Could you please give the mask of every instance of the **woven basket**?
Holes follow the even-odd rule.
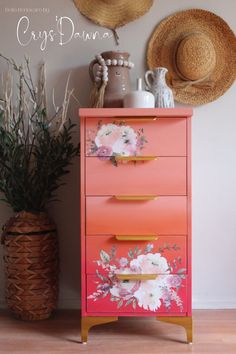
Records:
[[[39,213],[35,214],[22,211],[8,221],[5,226],[1,241],[4,245],[4,255],[6,286],[6,301],[9,308],[15,316],[23,320],[40,320],[48,318],[57,305],[58,293],[58,276],[59,272],[58,245],[56,229],[55,225],[49,218],[46,213]]]

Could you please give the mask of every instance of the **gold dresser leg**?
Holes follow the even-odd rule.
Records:
[[[88,333],[91,327],[95,326],[96,325],[108,323],[113,322],[118,320],[118,317],[110,317],[90,316],[85,316],[83,317],[82,315],[81,322],[81,342],[83,343],[87,343]]]
[[[156,319],[164,322],[178,325],[184,327],[186,331],[187,341],[187,343],[191,344],[192,342],[192,317],[182,317],[178,316],[172,317],[160,317],[162,316],[158,317]]]

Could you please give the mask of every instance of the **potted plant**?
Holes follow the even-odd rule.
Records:
[[[12,207],[14,215],[4,226],[2,237],[2,243],[4,247],[4,261],[6,281],[6,301],[10,310],[19,318],[27,320],[35,320],[48,318],[57,305],[58,291],[58,243],[55,223],[48,217],[47,208],[48,203],[56,199],[56,191],[62,184],[61,177],[69,172],[68,167],[79,151],[78,145],[73,142],[74,125],[67,118],[68,105],[74,90],[68,90],[69,77],[66,85],[64,100],[60,107],[56,107],[53,93],[53,113],[49,116],[46,106],[46,98],[44,65],[41,66],[38,85],[35,84],[31,74],[29,59],[25,59],[24,65],[18,66],[13,60],[0,55],[8,64],[8,72],[2,92],[3,96],[0,101],[0,191],[3,196],[2,200]]]

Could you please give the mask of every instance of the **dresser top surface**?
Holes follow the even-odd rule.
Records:
[[[79,117],[92,117],[96,118],[103,117],[128,117],[126,116],[135,117],[171,117],[175,118],[182,117],[191,117],[193,113],[192,108],[80,108],[79,111]]]

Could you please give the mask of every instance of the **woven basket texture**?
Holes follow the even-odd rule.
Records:
[[[58,277],[59,273],[58,242],[55,224],[49,218],[46,213],[40,213],[36,214],[25,212],[20,212],[8,222],[5,229],[5,233],[3,241],[4,247],[4,256],[6,287],[6,301],[9,308],[15,316],[23,320],[39,320],[48,318],[57,305],[58,295]]]

